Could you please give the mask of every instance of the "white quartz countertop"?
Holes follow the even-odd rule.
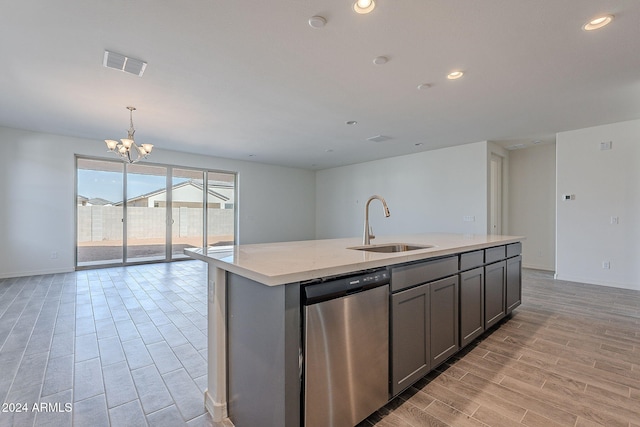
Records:
[[[351,238],[299,241],[202,248],[185,249],[185,254],[197,259],[205,261],[217,267],[251,279],[269,286],[273,286],[342,274],[373,268],[432,258],[506,244],[518,242],[525,238],[519,236],[428,233],[394,236],[380,236],[372,241],[372,245],[390,244],[397,243],[434,246],[429,248],[397,253],[379,253],[356,250],[348,248],[362,246],[361,238]]]

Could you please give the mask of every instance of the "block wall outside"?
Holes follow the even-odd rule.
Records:
[[[122,208],[113,206],[77,206],[78,243],[116,240],[122,240]],[[128,238],[135,239],[165,238],[166,230],[166,213],[164,209],[149,207],[128,207],[127,211],[128,219]],[[173,209],[172,215],[173,221],[173,237],[179,237],[202,236],[203,213],[202,208],[190,208],[182,207]],[[214,209],[208,209],[208,235],[234,235],[234,210]]]

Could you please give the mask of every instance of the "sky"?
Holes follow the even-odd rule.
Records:
[[[78,195],[90,198],[102,198],[114,203],[122,201],[122,172],[101,171],[82,169],[78,169],[78,177],[77,181],[78,191]],[[167,177],[159,176],[128,173],[127,178],[127,197],[130,198],[156,191],[157,190],[164,189]],[[182,178],[173,178],[173,185],[189,180]]]

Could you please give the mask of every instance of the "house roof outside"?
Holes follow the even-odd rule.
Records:
[[[233,190],[234,186],[231,184],[224,182],[214,182],[209,184],[208,194],[220,200],[222,203],[231,201],[232,204],[233,202],[230,197],[228,197],[214,190],[215,187],[221,188],[225,188]],[[132,203],[138,201],[152,198],[156,196],[161,196],[166,193],[166,189],[163,188],[127,199],[127,203]],[[171,190],[174,191],[187,187],[193,187],[201,191],[203,190],[203,182],[196,180],[189,180],[173,185]],[[123,202],[118,202],[113,205],[118,206],[123,205]]]
[[[78,195],[77,199],[77,203],[79,204],[83,204],[95,206],[108,206],[115,205],[114,203],[108,200],[102,198],[96,197],[92,198],[88,198],[84,196]]]

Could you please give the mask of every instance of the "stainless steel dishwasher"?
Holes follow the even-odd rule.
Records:
[[[389,318],[389,272],[385,269],[365,272],[351,276],[312,282],[305,285],[302,298],[304,314],[304,349],[303,364],[304,368],[303,409],[305,427],[352,427],[388,402]]]

